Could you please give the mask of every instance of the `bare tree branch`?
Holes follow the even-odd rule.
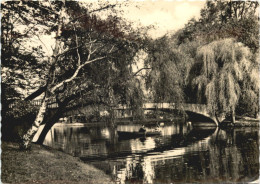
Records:
[[[143,70],[148,70],[153,68],[142,68],[140,69],[132,75],[135,76],[140,72]]]
[[[79,19],[89,15],[89,14],[100,11],[111,8],[115,7],[117,4],[112,4],[114,5],[108,5],[104,7],[102,7],[98,9],[90,11],[87,13],[79,16],[75,18],[68,22],[68,24],[69,24],[78,20]]]
[[[91,54],[95,53],[98,49],[102,48],[104,46],[99,46],[101,47],[96,47],[92,52],[91,50]]]
[[[28,101],[33,99],[37,97],[43,93],[43,91],[44,93],[47,87],[46,85],[42,87],[41,87],[30,95],[23,100]]]
[[[99,58],[94,58],[96,59],[90,60],[85,62],[79,66],[78,67],[74,73],[71,77],[61,82],[56,85],[50,90],[52,93],[54,92],[60,87],[66,83],[68,83],[75,79],[77,76],[79,72],[85,65],[89,64],[98,60],[104,59],[106,57],[97,57]]]
[[[108,53],[111,53],[113,49],[115,46],[114,44]]]
[[[83,46],[81,45],[68,49],[61,53],[56,55],[57,56],[53,56],[57,58],[61,56],[66,54],[67,53],[71,51],[79,48]]]

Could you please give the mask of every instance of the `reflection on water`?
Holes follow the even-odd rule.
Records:
[[[50,131],[46,140],[45,144],[64,151],[85,161],[92,164],[98,168],[103,170],[113,178],[118,183],[167,183],[178,182],[182,183],[199,182],[247,182],[256,179],[259,175],[259,153],[258,130],[254,128],[244,128],[228,130],[210,129],[190,129],[186,126],[172,125],[163,126],[161,135],[153,137],[119,140],[115,129],[100,126],[90,127],[69,127],[65,126],[55,127]],[[116,129],[127,131],[137,131],[141,125],[120,125]]]

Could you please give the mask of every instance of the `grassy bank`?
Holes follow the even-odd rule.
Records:
[[[224,126],[231,127],[229,126],[233,127],[231,126],[238,127],[259,127],[260,125],[260,120],[259,118],[255,119],[257,118],[244,117],[240,116],[235,118],[237,119],[236,120],[234,125],[232,125],[230,120],[224,120],[221,124],[221,126],[226,127]]]
[[[111,178],[101,171],[92,166],[82,162],[79,159],[66,154],[48,147],[33,144],[31,150],[25,151],[19,151],[18,144],[7,142],[2,142],[2,151],[1,160],[2,164],[1,173],[1,179],[2,183],[60,183],[65,184],[82,183],[86,183],[90,184],[93,183],[97,184],[112,183]]]

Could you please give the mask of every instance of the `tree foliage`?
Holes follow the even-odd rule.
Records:
[[[254,85],[249,88],[245,88],[245,86],[241,85],[243,83],[249,85],[248,80],[255,81],[259,81],[253,78],[256,77],[252,72],[254,64],[251,59],[252,59],[252,55],[249,49],[242,44],[237,42],[233,39],[223,39],[225,40],[215,41],[207,45],[203,46],[198,49],[197,56],[197,62],[196,64],[201,66],[199,73],[193,80],[193,84],[197,89],[200,95],[205,95],[207,104],[209,109],[213,114],[226,113],[234,112],[237,106],[242,95],[246,95],[257,96],[258,87],[254,86]],[[252,104],[255,98],[249,98]],[[252,87],[256,87],[253,93]]]
[[[168,39],[167,37],[163,37],[151,42],[148,51],[148,57],[146,61],[146,65],[150,67],[151,71],[149,72],[147,77],[146,82],[147,89],[151,91],[154,102],[170,102],[181,103],[183,100],[182,86],[184,81],[182,79],[182,72],[179,64],[182,58],[182,54],[178,50],[174,49],[171,45],[167,43]]]
[[[31,85],[37,90],[24,100],[31,100],[42,94],[43,101],[32,127],[23,138],[25,148],[40,124],[46,120],[49,127],[51,127],[68,106],[73,106],[100,103],[110,108],[124,101],[126,98],[124,93],[120,93],[120,89],[126,88],[128,82],[120,83],[117,78],[130,80],[132,76],[131,64],[135,55],[142,44],[143,36],[140,36],[140,32],[144,32],[146,29],[133,30],[126,21],[113,14],[102,20],[95,12],[112,9],[117,5],[106,3],[102,4],[94,9],[74,1],[40,2],[5,2],[2,7],[4,14],[3,18],[6,31],[4,29],[2,37],[5,41],[2,50],[4,59],[3,66],[8,68],[12,71],[21,71],[20,78],[14,76],[15,80],[19,80],[22,78],[35,83]],[[48,105],[53,101],[57,101],[59,108],[52,119],[46,117]],[[50,52],[43,40],[44,37],[48,37],[54,41]],[[13,40],[14,33],[10,33],[10,26],[17,37],[17,42]],[[23,87],[28,88],[28,84],[23,84]],[[21,57],[26,54],[28,58]],[[36,46],[29,43],[34,42]],[[5,80],[2,84],[7,82],[9,80]]]
[[[258,59],[259,61],[259,20],[257,12],[259,8],[259,3],[255,1],[219,1],[207,1],[205,6],[201,11],[201,17],[197,20],[193,18],[187,23],[183,29],[177,31],[172,37],[174,42],[193,62],[189,72],[187,84],[183,90],[186,95],[185,99],[194,103],[198,102],[209,103],[210,108],[213,113],[216,111],[220,112],[229,111],[235,107],[237,113],[242,114],[246,113],[251,116],[257,114],[259,107],[258,101],[259,93],[259,86],[258,88],[259,77],[256,72],[259,68]],[[244,59],[240,62],[238,58],[229,59],[232,55],[233,51],[235,56],[241,54]],[[247,65],[244,66],[242,61],[246,61]]]
[[[42,138],[66,110],[88,105],[99,105],[107,107],[113,120],[113,108],[120,104],[128,104],[134,111],[134,116],[141,118],[143,114],[142,104],[145,99],[145,94],[151,94],[153,102],[174,102],[178,104],[182,102],[196,102],[207,103],[212,113],[232,112],[236,111],[242,114],[247,109],[257,112],[259,104],[255,102],[259,97],[258,75],[259,55],[257,51],[259,50],[258,31],[259,24],[257,14],[258,2],[244,1],[207,1],[206,5],[201,11],[201,16],[199,20],[191,19],[185,27],[169,37],[165,36],[155,40],[147,39],[147,28],[132,29],[131,22],[122,19],[114,9],[119,4],[103,3],[89,3],[70,1],[10,1],[2,3],[2,33],[1,37],[2,47],[2,92],[3,111],[5,115],[14,113],[23,116],[26,112],[23,108],[28,108],[28,114],[35,110],[28,101],[32,100],[37,97],[41,98],[42,102],[32,126],[23,138],[24,142],[29,142],[40,124],[46,122]],[[145,75],[141,76],[137,75],[141,70],[134,72],[135,61],[141,50],[147,54],[143,68],[148,69]],[[55,111],[53,116],[47,116],[48,107],[55,100],[59,108]],[[15,99],[22,99],[26,101],[11,112],[7,112]],[[99,16],[101,11],[109,11],[108,16],[104,18]],[[143,90],[143,78],[145,78],[147,91]],[[49,39],[50,43],[45,43],[43,39]],[[198,93],[196,98],[193,92]]]
[[[230,37],[235,38],[238,42],[242,42],[247,46],[252,49],[253,52],[256,52],[259,47],[259,30],[258,32],[259,24],[257,12],[259,8],[259,3],[256,1],[221,1],[215,0],[213,1],[207,1],[205,7],[201,11],[201,16],[199,20],[191,19],[186,25],[183,29],[178,32],[178,44],[193,40],[209,43],[215,40],[219,39],[230,38]]]

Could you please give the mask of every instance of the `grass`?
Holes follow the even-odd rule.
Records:
[[[22,183],[26,184],[33,183],[47,183],[54,184],[58,183],[65,184],[74,184],[79,183],[90,184],[94,183],[96,184],[101,183],[99,184],[113,183],[110,177],[106,175],[103,171],[99,170],[92,166],[83,162],[77,158],[71,156],[59,151],[53,149],[48,147],[33,144],[31,150],[25,151],[19,150],[18,144],[14,143],[6,142],[2,142],[2,149],[1,160],[2,164],[1,173],[1,179],[2,183]]]
[[[258,118],[252,118],[244,116],[236,116],[236,120],[234,126],[235,127],[259,127],[260,125],[260,119]],[[224,120],[221,124],[222,127],[232,127],[231,124],[231,120]]]

